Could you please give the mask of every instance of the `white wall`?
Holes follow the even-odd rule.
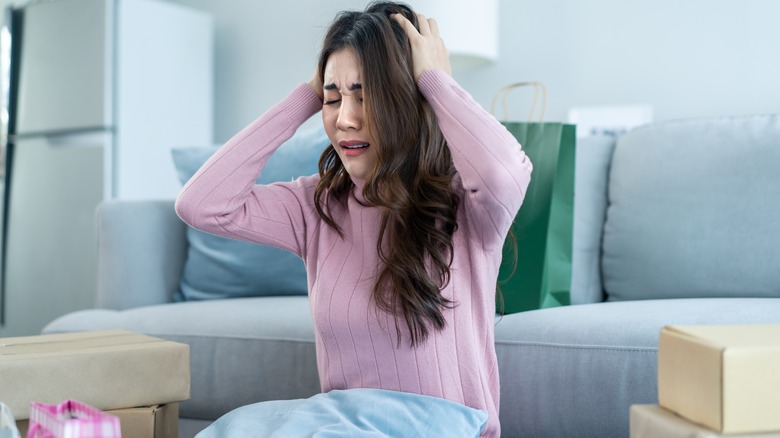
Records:
[[[500,61],[491,67],[458,75],[461,84],[486,106],[500,85],[517,80],[541,80],[548,86],[550,97],[548,113],[551,119],[563,119],[569,106],[646,103],[655,107],[655,120],[704,116],[780,112],[780,28],[776,25],[780,12],[780,2],[773,0],[586,0],[502,0],[501,7]],[[525,112],[515,111],[518,116],[525,116]]]
[[[780,0],[500,0],[500,61],[476,70],[455,72],[455,78],[487,108],[494,93],[504,84],[524,80],[543,80],[550,92],[547,120],[563,120],[570,106],[642,104],[653,105],[656,120],[690,117],[780,112],[780,26],[775,25],[780,13]],[[222,143],[300,83],[310,77],[324,30],[338,10],[362,8],[367,0],[168,0],[212,12],[216,22],[215,113],[215,142]],[[520,92],[510,98],[510,116],[524,119],[529,95]],[[19,1],[0,0],[1,6]]]
[[[637,0],[501,0],[500,5],[500,60],[495,64],[475,70],[455,72],[455,78],[487,108],[494,94],[503,84],[525,80],[542,80],[550,91],[547,120],[563,120],[570,106],[642,104],[653,105],[656,120],[704,116],[780,112],[780,27],[775,24],[780,14],[780,2],[773,0]],[[275,2],[250,0],[170,0],[213,12],[216,20],[216,99],[215,142],[224,141],[311,74],[322,34],[338,10],[364,7],[366,0],[292,0]],[[510,115],[524,119],[530,94],[520,92],[510,98]]]
[[[310,78],[314,71],[321,41],[325,30],[338,11],[345,9],[362,9],[367,2],[363,0],[286,0],[280,1],[258,0],[168,0],[211,12],[215,20],[215,142],[221,144],[291,91],[294,87]]]

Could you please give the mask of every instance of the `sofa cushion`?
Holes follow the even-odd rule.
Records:
[[[602,267],[604,287],[609,300],[697,297],[780,297],[780,235],[777,231],[777,219],[780,215],[780,142],[780,115],[715,118],[657,123],[634,130],[619,140],[612,160],[609,187],[609,203],[604,232]]]
[[[576,157],[573,238],[572,247],[571,304],[593,303],[603,301],[604,297],[600,268],[600,260],[604,219],[606,214],[608,177],[609,169],[616,138],[609,136],[597,135],[577,139]]]
[[[707,324],[780,323],[780,298],[712,298],[633,301],[577,305],[530,311],[501,317],[496,323],[495,338],[501,385],[500,419],[504,436],[579,436],[628,437],[628,408],[633,403],[657,403],[657,343],[660,330],[666,324],[690,325]],[[321,391],[317,375],[313,327],[307,297],[290,296],[186,302],[136,308],[122,311],[94,309],[75,312],[56,319],[44,328],[43,333],[55,333],[119,328],[190,344],[191,368],[191,399],[181,404],[181,418],[214,420],[237,407],[261,401],[309,397]]]
[[[273,247],[219,237],[188,227],[187,236],[189,246],[179,291],[174,297],[177,301],[276,295],[305,295],[307,291],[306,271],[302,261],[293,253]],[[269,158],[268,164],[256,182],[264,184],[279,181],[289,181],[297,177],[317,173],[320,152],[330,143],[321,125],[315,128],[301,130],[283,145]],[[176,148],[172,152],[177,172],[182,184],[187,182],[201,166],[218,148],[212,147],[204,148]]]
[[[495,335],[501,385],[500,412],[502,436],[515,437],[527,436],[625,438],[629,435],[629,407],[633,404],[648,403],[657,404],[657,345],[661,327],[670,324],[683,325],[765,323],[780,324],[780,298],[710,298],[631,301],[576,305],[525,312],[502,317],[496,324]]]
[[[93,309],[74,312],[54,320],[44,328],[43,333],[51,333],[111,329],[123,329],[189,344],[191,369],[191,400],[181,403],[180,412],[182,417],[213,420],[235,408],[260,401],[309,397],[321,391],[317,372],[313,322],[310,315],[308,296],[284,296],[182,302],[135,308],[121,311],[100,309]]]

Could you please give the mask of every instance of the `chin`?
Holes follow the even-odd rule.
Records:
[[[368,171],[361,166],[355,166],[353,162],[351,166],[345,166],[346,172],[353,178],[361,179],[365,179]]]
[[[367,174],[366,172],[352,171],[347,170],[347,172],[350,176],[352,178],[363,180],[365,179]]]

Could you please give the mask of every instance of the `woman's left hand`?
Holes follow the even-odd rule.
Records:
[[[425,72],[435,69],[441,69],[451,76],[451,68],[448,51],[443,40],[440,36],[438,26],[434,19],[428,19],[421,14],[417,14],[420,31],[419,32],[407,18],[400,14],[393,14],[392,19],[399,23],[406,33],[410,41],[412,54],[414,78],[417,82]]]

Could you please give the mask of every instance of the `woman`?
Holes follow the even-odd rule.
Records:
[[[495,289],[504,240],[529,183],[532,166],[514,138],[451,78],[448,55],[435,21],[413,13],[406,5],[376,2],[362,12],[340,13],[326,34],[316,74],[223,146],[185,185],[176,203],[177,214],[191,226],[222,236],[276,246],[293,252],[305,260],[316,338],[318,370],[323,393],[334,389],[375,388],[435,396],[488,412],[489,418],[481,436],[498,436],[499,379],[494,344]],[[318,174],[285,183],[256,186],[255,181],[270,155],[310,117],[320,111],[331,145],[322,153]]]

